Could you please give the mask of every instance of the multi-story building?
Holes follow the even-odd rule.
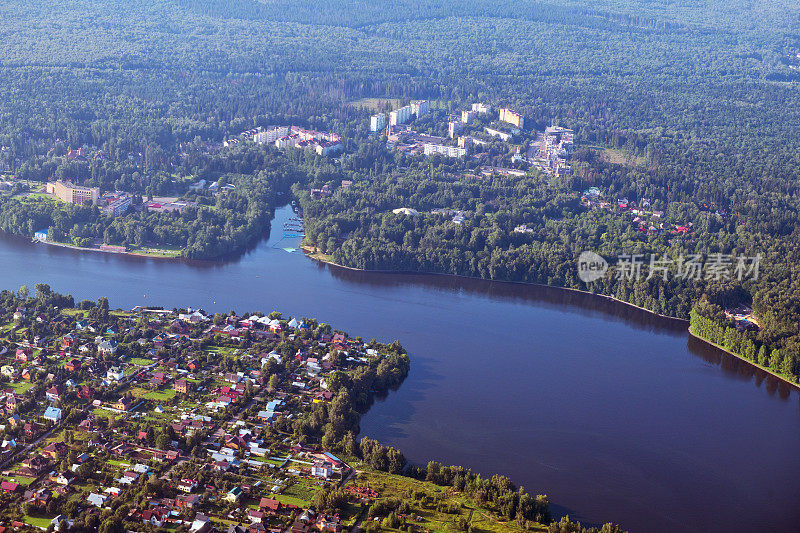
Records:
[[[509,133],[498,130],[492,128],[486,127],[485,132],[494,137],[497,137],[501,139],[505,142],[508,142],[513,136]]]
[[[466,148],[454,147],[445,145],[426,143],[424,146],[424,154],[426,155],[441,154],[450,157],[455,157],[459,158],[466,155]]]
[[[412,113],[418,117],[427,114],[429,111],[429,102],[426,100],[421,100],[417,101],[413,101],[411,105],[412,109]]]
[[[524,118],[521,113],[519,113],[508,108],[501,108],[499,115],[499,120],[516,126],[521,129],[525,128],[524,127]]]
[[[46,188],[47,193],[55,196],[65,202],[80,205],[88,203],[97,204],[100,198],[100,189],[96,187],[91,188],[87,187],[77,186],[69,182],[59,181],[53,182],[48,182]]]
[[[370,128],[372,132],[376,132],[380,131],[384,129],[386,124],[386,115],[383,113],[378,113],[380,114],[373,115],[370,120]]]
[[[468,110],[464,110],[461,115],[461,119],[462,123],[467,124],[469,124],[474,118],[476,114],[476,112]]]
[[[278,149],[282,149],[290,147],[294,147],[299,138],[295,136],[286,135],[279,138],[275,141],[275,145]]]
[[[132,204],[132,197],[126,195],[118,198],[109,203],[106,207],[103,208],[103,212],[108,216],[115,217],[125,213],[129,209]]]
[[[393,111],[389,113],[390,121],[390,125],[394,126],[400,124],[407,122],[413,115],[413,110],[411,105],[408,105]]]
[[[556,126],[551,126],[545,129],[544,140],[540,146],[539,158],[544,164],[545,170],[553,173],[559,175],[567,174],[571,171],[570,162],[573,150],[574,142],[574,134],[573,130]]]
[[[342,146],[341,142],[335,141],[324,141],[315,145],[315,149],[317,154],[322,156],[326,156],[339,151],[342,150]]]
[[[464,148],[471,145],[477,145],[479,146],[489,144],[485,141],[471,136],[459,136],[457,142],[458,146]]]
[[[473,103],[472,106],[472,111],[473,111],[480,114],[486,114],[491,112],[491,107],[492,106],[481,103]]]
[[[253,141],[259,144],[268,144],[273,143],[278,139],[288,134],[290,128],[286,126],[277,126],[275,127],[271,127],[265,130],[259,131],[253,134]]]
[[[463,123],[455,120],[451,120],[448,124],[448,133],[450,138],[455,138],[463,129]]]

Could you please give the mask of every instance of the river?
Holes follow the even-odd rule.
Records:
[[[41,282],[78,299],[108,296],[113,307],[131,308],[136,305],[193,306],[212,311],[279,311],[289,315],[316,317],[356,336],[401,341],[412,356],[412,370],[402,387],[376,403],[362,421],[362,433],[399,447],[411,461],[424,464],[429,458],[507,475],[533,493],[547,493],[555,511],[592,524],[615,520],[633,532],[701,531],[705,532],[800,531],[800,404],[797,393],[736,359],[688,337],[683,323],[664,319],[597,297],[560,290],[440,276],[373,274],[328,267],[286,250],[298,243],[282,239],[281,226],[292,214],[286,207],[277,212],[272,236],[233,261],[215,263],[170,261],[61,249],[9,236],[0,236],[0,287],[12,289]]]

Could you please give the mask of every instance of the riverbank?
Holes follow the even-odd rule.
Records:
[[[690,326],[687,330],[688,334],[692,337],[718,349],[748,364],[755,368],[764,372],[770,375],[796,390],[796,391],[800,392],[800,384],[788,380],[785,376],[776,373],[767,368],[762,366],[727,349],[694,333]]]
[[[595,293],[589,291],[561,286],[517,281],[497,280],[447,273],[415,271],[373,270],[361,269],[338,264],[332,260],[332,255],[315,252],[313,247],[306,245],[301,245],[301,249],[310,259],[335,267],[355,272],[373,273],[382,274],[411,274],[445,276],[473,280],[489,281],[494,283],[498,283],[538,287],[545,287],[587,295],[589,295],[627,306],[647,313],[656,317],[680,322],[688,325],[689,321],[681,318],[668,315],[661,314],[629,302],[607,295]]]
[[[173,251],[161,249],[152,249],[152,251],[130,251],[106,250],[98,248],[83,247],[57,242],[38,239],[34,239],[34,243],[38,243],[80,251],[84,251],[124,255],[162,259],[181,259],[180,251]]]

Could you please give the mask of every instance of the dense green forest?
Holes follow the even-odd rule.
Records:
[[[0,8],[0,171],[32,184],[57,179],[132,193],[138,203],[157,196],[180,197],[193,205],[176,214],[138,211],[111,219],[96,208],[27,200],[21,185],[0,194],[0,230],[25,236],[48,227],[54,239],[79,245],[93,241],[140,246],[152,243],[177,248],[185,258],[214,258],[242,251],[267,233],[273,208],[294,193],[303,207],[307,244],[334,262],[355,268],[446,273],[578,288],[612,296],[660,313],[691,319],[694,333],[794,381],[800,377],[800,172],[800,4],[786,0],[756,3],[731,0],[668,2],[657,0],[511,0],[507,2],[435,0],[273,0],[95,0],[6,0]],[[477,102],[514,107],[526,115],[526,129],[540,131],[552,123],[574,129],[577,149],[571,175],[553,179],[532,169],[524,176],[481,175],[483,165],[506,165],[511,153],[497,147],[484,154],[459,160],[407,155],[387,149],[385,138],[369,134],[366,98],[429,99],[434,113],[414,126],[427,133],[442,136],[447,115]],[[594,250],[613,264],[621,254],[656,254],[674,259],[691,254],[762,255],[758,279],[618,278],[610,274],[588,285],[577,277],[576,260],[582,250]],[[247,143],[224,149],[221,141],[256,126],[298,125],[343,136],[344,154],[336,159]],[[543,504],[466,471],[433,463],[419,476],[486,498],[510,510],[522,505],[530,517],[542,512]],[[587,208],[580,195],[595,186],[612,202],[622,197],[639,204],[646,198],[669,225],[692,227],[689,233],[643,233],[620,211]],[[763,328],[757,332],[738,332],[720,310],[739,303],[751,304]],[[385,450],[367,440],[364,459],[385,462]],[[564,520],[549,525],[552,532],[595,531]],[[464,212],[463,223],[433,211],[440,208]],[[218,184],[220,192],[189,188],[200,180]],[[312,434],[322,430],[314,419],[297,422]],[[399,206],[417,209],[419,217],[393,214]],[[87,157],[71,157],[69,151],[83,147]],[[331,194],[310,195],[325,185]]]
[[[179,194],[198,204],[180,215],[133,214],[111,220],[85,208],[58,209],[7,198],[0,201],[0,223],[4,230],[28,235],[44,225],[71,242],[100,238],[113,243],[157,242],[182,248],[187,257],[214,257],[244,248],[266,232],[277,194],[293,186],[305,209],[309,243],[341,264],[362,268],[429,271],[584,288],[683,318],[704,295],[715,306],[751,302],[764,327],[753,340],[800,359],[800,249],[798,245],[798,53],[800,49],[800,6],[787,1],[757,4],[720,0],[686,4],[639,0],[587,0],[434,2],[430,0],[367,3],[350,1],[146,0],[141,2],[49,0],[32,5],[14,0],[0,5],[3,58],[0,67],[0,164],[20,178],[38,181],[60,178],[146,196]],[[504,153],[460,161],[414,158],[387,151],[381,140],[367,135],[367,110],[352,102],[373,97],[429,99],[439,118],[476,100],[515,107],[525,113],[529,130],[555,123],[575,129],[578,148],[571,177],[553,180],[531,171],[526,177],[471,178],[480,165],[502,163]],[[621,254],[655,253],[673,258],[688,254],[762,255],[760,276],[754,280],[615,279],[612,275],[587,286],[576,278],[575,259],[588,248],[612,261]],[[249,145],[218,151],[210,145],[249,128],[271,124],[293,124],[342,134],[346,155],[337,161]],[[643,234],[619,213],[584,208],[580,192],[594,185],[608,198],[649,199],[673,225],[693,225],[689,235]],[[226,196],[188,191],[187,186],[198,178],[236,185]],[[86,145],[101,156],[78,162],[65,156],[67,150]],[[439,208],[463,210],[467,216],[460,226],[429,211]],[[335,190],[330,197],[311,199],[307,189],[327,184]],[[414,219],[390,213],[400,205],[425,212]],[[338,187],[343,179],[354,181],[350,188]],[[533,231],[513,233],[521,223]]]

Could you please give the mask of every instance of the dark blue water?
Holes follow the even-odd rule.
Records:
[[[635,532],[697,531],[701,532],[800,531],[800,404],[797,393],[757,374],[747,365],[687,337],[684,324],[654,318],[642,312],[595,297],[552,289],[434,276],[368,274],[327,267],[280,248],[296,246],[296,241],[282,241],[281,226],[291,211],[279,210],[272,237],[241,257],[222,263],[189,263],[70,251],[10,237],[0,237],[0,287],[11,288],[43,282],[78,299],[109,296],[112,306],[127,308],[137,305],[192,306],[217,311],[279,310],[288,315],[313,316],[366,339],[400,340],[412,355],[412,372],[400,389],[374,405],[362,421],[362,433],[399,447],[415,463],[433,459],[509,475],[530,492],[549,494],[554,510],[594,524],[614,520]]]

